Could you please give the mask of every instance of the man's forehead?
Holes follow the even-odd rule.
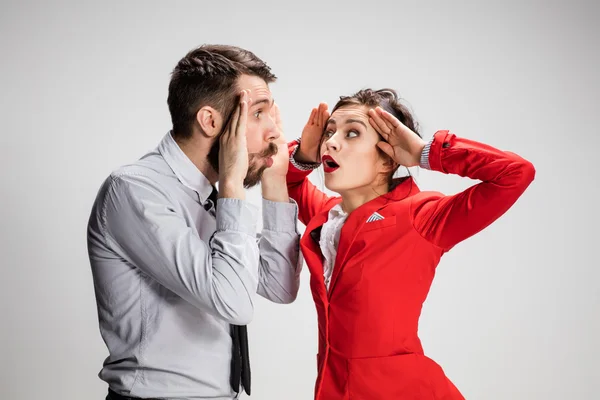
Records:
[[[273,99],[270,90],[266,90],[262,89],[251,90],[249,97],[252,102],[251,106],[260,105],[264,105],[271,106],[273,103]]]
[[[253,102],[264,100],[271,100],[272,96],[270,89],[268,85],[262,78],[255,76],[246,75],[242,75],[239,79],[238,84],[239,90],[245,90],[249,91],[249,95]]]

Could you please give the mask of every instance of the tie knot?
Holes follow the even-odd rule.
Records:
[[[207,200],[207,201],[204,206],[205,210],[209,210],[214,207],[216,209],[218,197],[218,192],[214,185],[212,191]]]

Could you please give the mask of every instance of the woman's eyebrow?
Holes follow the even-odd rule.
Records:
[[[362,125],[366,128],[367,128],[366,124],[361,120],[355,119],[349,118],[351,119],[347,119],[346,122],[347,124],[352,123],[358,123]]]

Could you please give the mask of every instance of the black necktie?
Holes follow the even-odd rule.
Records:
[[[250,385],[251,377],[249,357],[247,330],[247,326],[231,325],[232,351],[230,378],[230,383],[233,390],[238,394],[241,383],[247,395],[251,394]],[[218,190],[214,187],[208,199],[212,202],[205,205],[205,209],[210,210],[212,205],[216,211],[218,195]]]
[[[212,208],[214,207],[216,211],[218,197],[218,193],[217,189],[213,186],[212,193],[208,196],[207,201],[204,205],[205,210],[208,211]]]
[[[240,381],[247,395],[251,394],[250,385],[251,376],[250,371],[247,330],[247,326],[243,325],[231,325],[232,349],[231,371],[230,380],[231,387],[236,393],[239,392],[240,385]]]

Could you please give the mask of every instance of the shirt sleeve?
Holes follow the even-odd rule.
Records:
[[[297,203],[293,199],[288,203],[271,201],[263,199],[262,203],[263,209],[263,228],[258,240],[260,252],[259,276],[258,293],[263,297],[277,303],[290,303],[294,301],[299,290],[302,262],[299,245],[300,236],[297,230],[298,210]]]
[[[312,163],[304,163],[300,162],[295,159],[296,154],[300,146],[299,146],[301,138],[299,138],[294,142],[298,144],[291,150],[289,160],[292,165],[297,169],[301,171],[311,171],[318,168],[318,167],[322,164],[318,162]]]
[[[431,169],[429,161],[429,155],[432,143],[433,143],[434,138],[432,138],[426,145],[423,150],[420,157],[420,166],[421,168],[430,170]]]
[[[209,243],[202,240],[186,222],[181,211],[164,190],[156,185],[151,180],[139,175],[127,175],[113,178],[103,200],[101,228],[106,241],[120,253],[124,259],[193,305],[233,324],[248,324],[253,316],[253,298],[256,293],[258,284],[259,251],[255,233],[257,209],[248,202],[236,199],[219,199],[219,211],[217,215],[217,228]]]

